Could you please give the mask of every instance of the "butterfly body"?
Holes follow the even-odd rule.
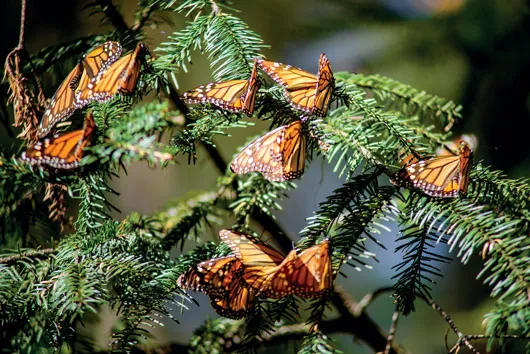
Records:
[[[64,134],[42,139],[22,153],[21,159],[33,165],[47,165],[54,168],[61,169],[72,169],[78,167],[81,160],[84,155],[83,150],[86,147],[91,145],[95,128],[95,123],[92,114],[88,113],[86,117],[83,129],[70,132]]]
[[[121,54],[122,49],[120,44],[116,42],[108,41],[90,51],[80,63],[76,65],[59,87],[52,98],[49,107],[45,110],[38,128],[38,137],[42,138],[49,134],[52,128],[58,123],[72,115],[75,110],[84,106],[87,102],[78,101],[76,97],[78,90],[82,89],[90,84],[91,80],[96,78],[102,74]]]
[[[452,198],[457,197],[461,194],[466,195],[469,181],[469,174],[473,155],[472,151],[467,143],[463,141],[459,145],[459,155],[454,154],[437,156],[429,159],[409,159],[410,163],[398,172],[394,179],[398,183],[411,184],[415,187],[420,189],[426,194],[435,197],[439,197]]]
[[[291,124],[274,129],[263,136],[255,140],[248,145],[235,157],[230,166],[233,172],[239,174],[245,174],[251,172],[260,172],[268,181],[285,181],[299,178],[303,174],[305,166],[306,138],[303,132],[303,123],[300,121],[296,121]]]
[[[290,65],[259,59],[257,61],[259,66],[275,81],[285,88],[284,95],[288,102],[295,108],[314,115],[325,117],[328,111],[334,86],[334,78],[329,60],[326,55],[322,52],[319,62],[319,71],[316,76],[303,70]]]
[[[237,113],[242,112],[252,117],[254,108],[255,98],[261,84],[257,75],[257,65],[255,61],[253,70],[248,80],[232,80],[220,82],[210,83],[206,85],[199,86],[183,94],[184,102],[193,104],[198,103],[210,103],[229,111]]]

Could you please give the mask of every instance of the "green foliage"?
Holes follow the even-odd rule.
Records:
[[[302,344],[302,348],[297,352],[300,354],[314,354],[318,353],[333,354],[338,354],[343,352],[335,349],[331,344],[331,340],[324,334],[320,332],[316,332],[307,336]]]
[[[295,188],[294,183],[286,182],[272,183],[268,181],[260,174],[255,173],[238,179],[238,197],[236,201],[229,206],[233,209],[234,214],[238,219],[238,224],[248,227],[250,221],[250,217],[255,208],[268,215],[272,216],[272,210],[281,210],[279,200],[286,195],[284,191]]]
[[[396,252],[402,251],[404,253],[402,262],[393,267],[398,273],[392,278],[398,278],[397,282],[394,286],[395,290],[394,295],[397,302],[398,310],[406,315],[415,310],[414,303],[418,295],[424,298],[430,298],[430,294],[431,288],[428,283],[435,283],[430,276],[442,276],[441,271],[432,263],[449,263],[451,259],[436,253],[433,250],[438,240],[435,233],[433,234],[424,227],[420,227],[413,223],[409,218],[408,204],[400,215],[401,236],[396,240],[402,243],[396,248]]]
[[[140,0],[135,15],[135,24],[129,29],[110,1],[97,1],[93,9],[115,27],[113,32],[73,40],[32,54],[23,71],[43,75],[47,70],[58,81],[63,80],[65,67],[70,68],[89,48],[107,39],[117,40],[129,49],[144,36],[144,25],[158,23],[153,14],[166,10],[183,14],[188,22],[152,51],[161,54],[144,64],[138,90],[132,98],[118,97],[105,104],[91,103],[97,127],[96,138],[78,169],[67,172],[27,165],[5,147],[0,161],[0,210],[1,222],[0,289],[0,338],[6,349],[24,352],[75,351],[80,345],[88,352],[98,350],[90,338],[80,338],[79,328],[106,304],[119,316],[108,350],[127,352],[149,339],[151,327],[160,325],[159,316],[179,319],[172,314],[174,308],[194,311],[190,298],[175,284],[179,275],[199,262],[231,253],[226,244],[203,243],[202,233],[234,221],[237,228],[250,232],[254,215],[264,215],[273,220],[273,212],[281,210],[281,199],[297,185],[291,182],[271,183],[256,173],[240,177],[224,170],[214,190],[191,193],[170,203],[152,216],[130,214],[121,222],[114,220],[109,196],[116,193],[111,186],[118,172],[134,162],[146,162],[151,166],[172,167],[176,155],[183,155],[195,162],[199,144],[215,149],[214,137],[254,124],[241,121],[242,115],[224,112],[211,105],[196,105],[188,110],[177,97],[175,73],[186,70],[195,52],[207,55],[214,80],[247,79],[254,59],[262,56],[263,41],[226,4],[207,0]],[[480,254],[486,260],[480,275],[489,286],[497,304],[486,316],[486,333],[494,338],[513,330],[527,337],[530,332],[529,280],[530,187],[526,180],[512,180],[480,163],[472,166],[468,196],[447,200],[427,197],[417,190],[400,194],[397,187],[388,185],[386,177],[400,167],[403,156],[412,153],[430,155],[447,142],[452,124],[460,118],[461,106],[383,76],[337,73],[333,104],[327,118],[309,121],[308,148],[324,155],[337,174],[345,179],[308,219],[297,248],[306,249],[325,237],[331,240],[334,275],[347,263],[359,269],[370,266],[365,259],[375,257],[368,240],[382,246],[382,231],[391,232],[391,223],[397,218],[400,230],[396,252],[403,252],[403,261],[395,266],[394,296],[403,315],[413,312],[417,298],[429,298],[434,276],[442,275],[436,264],[450,260],[433,249],[437,243],[448,246],[465,265],[473,254]],[[277,300],[257,299],[252,315],[245,321],[211,320],[196,330],[188,348],[194,353],[216,353],[256,350],[279,337],[301,343],[300,353],[336,353],[327,333],[318,332],[333,298],[331,291],[308,305],[310,310],[302,312],[295,296]],[[51,223],[42,211],[51,205],[42,195],[48,182],[66,186],[67,199],[78,202],[73,225],[64,233],[41,226]],[[277,127],[300,117],[285,100],[280,87],[262,87],[256,101],[256,115]],[[176,257],[172,251],[192,238],[198,245],[186,254]],[[158,96],[147,104],[149,91],[168,94],[168,101]],[[299,323],[307,311],[306,325]],[[176,112],[171,105],[186,108]]]
[[[236,321],[225,319],[214,320],[208,321],[202,326],[197,329],[190,341],[190,352],[196,354],[225,353],[232,350],[231,348],[243,341],[244,331],[240,324],[244,321]]]
[[[186,63],[191,63],[191,51],[198,50],[207,52],[210,62],[210,66],[214,69],[212,75],[216,81],[247,78],[251,71],[249,63],[253,63],[254,58],[260,57],[259,50],[266,47],[260,37],[249,29],[248,25],[235,16],[221,12],[220,8],[215,6],[211,15],[204,15],[198,16],[184,29],[169,36],[169,42],[163,42],[157,50],[164,53],[154,63],[154,67],[161,70],[176,71],[182,69],[187,70]],[[201,9],[206,5],[216,4],[212,2],[203,2],[187,1],[178,8],[178,12],[186,8],[188,17],[195,10]]]
[[[320,203],[319,210],[315,212],[315,216],[309,218],[307,227],[301,232],[305,235],[299,244],[303,249],[315,243],[316,239],[323,234],[331,236],[335,259],[335,271],[347,260],[355,262],[350,264],[356,267],[366,265],[365,259],[373,255],[365,249],[365,239],[361,237],[365,235],[378,244],[377,236],[381,235],[381,230],[389,231],[387,227],[376,222],[385,220],[385,213],[393,208],[389,202],[395,192],[394,187],[384,186],[379,186],[377,179],[381,173],[380,169],[371,173],[358,175],[328,196],[325,202]]]
[[[348,83],[372,91],[376,95],[376,99],[381,105],[384,110],[397,111],[406,116],[418,115],[426,119],[439,120],[444,128],[449,128],[461,118],[461,113],[462,107],[453,102],[417,89],[405,84],[380,75],[366,75],[359,74],[353,75],[346,73],[338,73],[336,77],[343,78]]]

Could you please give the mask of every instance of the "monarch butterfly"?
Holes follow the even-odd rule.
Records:
[[[251,172],[260,172],[268,181],[285,181],[298,178],[303,174],[305,165],[306,138],[302,131],[303,126],[302,121],[295,121],[288,125],[279,127],[256,139],[248,145],[235,157],[230,166],[231,170],[235,173],[239,174],[243,174]]]
[[[297,250],[292,250],[286,257],[262,241],[251,236],[231,230],[221,230],[219,234],[221,238],[232,250],[237,258],[241,260],[244,266],[243,277],[247,284],[257,290],[260,295],[273,298],[281,298],[293,294],[306,298],[316,297],[332,286],[332,277],[331,260],[329,250],[329,241],[324,241],[297,254]]]
[[[210,297],[211,304],[215,311],[221,315],[230,318],[239,319],[247,316],[252,309],[255,292],[252,288],[248,286],[242,278],[243,266],[241,261],[232,256],[228,256],[214,259],[199,263],[195,268],[191,268],[183,274],[178,277],[177,284],[183,288],[202,292]]]
[[[408,164],[394,175],[392,179],[395,184],[411,184],[415,187],[421,189],[425,194],[436,197],[456,197],[461,194],[465,195],[468,189],[469,175],[473,153],[468,144],[462,140],[459,144],[459,155],[446,155],[438,156],[428,159],[410,158]]]
[[[255,61],[253,70],[248,80],[233,80],[203,85],[195,88],[183,94],[183,98],[186,103],[211,103],[229,111],[236,112],[241,111],[249,116],[253,115],[256,94],[261,84],[257,75],[257,61]]]
[[[301,69],[285,64],[257,59],[258,65],[274,80],[281,85],[285,87],[284,95],[294,108],[322,117],[326,117],[334,85],[334,78],[329,60],[326,55],[321,53],[319,63],[319,71],[317,76],[309,73]]]
[[[77,92],[76,97],[77,101],[81,104],[86,104],[91,101],[96,100],[100,102],[105,102],[113,98],[116,93],[129,94],[133,93],[140,73],[141,59],[141,55],[146,48],[143,43],[139,43],[136,47],[134,51],[122,57],[116,61],[105,71],[100,75],[91,80],[86,86],[82,86]]]
[[[44,138],[56,124],[70,116],[77,108],[80,108],[89,102],[80,102],[76,100],[76,90],[84,88],[88,84],[90,79],[96,78],[100,75],[121,55],[122,49],[119,43],[111,41],[107,41],[89,52],[86,56],[70,73],[59,87],[52,98],[49,106],[44,113],[38,128],[38,138]]]
[[[45,164],[58,169],[72,169],[77,167],[83,156],[83,149],[92,144],[93,133],[95,129],[95,124],[92,113],[90,111],[85,118],[83,129],[70,132],[60,135],[56,135],[51,138],[45,138],[39,141],[34,145],[23,152],[21,158],[31,164]]]
[[[264,295],[274,298],[281,298],[293,294],[305,298],[312,298],[317,297],[332,286],[332,271],[329,244],[329,240],[325,240],[303,251],[299,254],[293,249],[274,273],[270,275],[268,281],[270,281],[269,290]]]

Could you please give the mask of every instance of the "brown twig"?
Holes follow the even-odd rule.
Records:
[[[468,339],[458,328],[447,312],[439,305],[431,299],[421,296],[419,297],[422,299],[441,315],[448,324],[453,332],[456,334],[459,339],[458,343],[463,343],[457,347],[464,345],[473,353],[480,354],[473,346]]]
[[[494,338],[499,339],[524,340],[529,340],[530,338],[530,337],[526,337],[518,335],[466,335],[460,339],[459,340],[449,351],[448,349],[448,353],[458,353],[458,350],[465,344],[463,341],[464,339],[468,341],[477,340],[481,340]]]
[[[351,329],[351,333],[354,333],[356,337],[368,344],[373,349],[377,352],[382,352],[385,348],[387,344],[387,336],[384,332],[365,312],[357,313],[357,305],[346,291],[339,285],[335,285],[334,289],[334,293],[331,298],[333,304],[337,309],[348,321],[348,325]],[[390,354],[395,354],[402,351],[394,345],[389,351]]]
[[[389,333],[387,337],[387,343],[384,350],[383,354],[389,354],[395,339],[395,334],[397,330],[397,326],[400,314],[398,310],[393,313],[392,319],[391,326],[389,330]]]
[[[26,251],[22,253],[10,256],[8,256],[0,258],[0,264],[9,264],[19,260],[23,258],[38,258],[46,256],[55,252],[55,249],[51,248],[46,248],[48,249]]]
[[[377,297],[387,292],[393,291],[393,287],[381,287],[383,288],[376,289],[374,292],[368,293],[358,302],[355,309],[355,313],[358,314],[362,313]]]

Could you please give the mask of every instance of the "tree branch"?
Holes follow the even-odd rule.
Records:
[[[473,353],[480,354],[473,346],[470,342],[468,338],[460,331],[454,322],[451,318],[443,308],[432,300],[423,296],[418,296],[421,298],[442,316],[456,335],[457,335],[459,339],[458,343],[458,350],[463,344]],[[452,348],[450,353],[455,353]]]
[[[393,287],[381,287],[383,288],[376,289],[374,292],[368,293],[358,302],[354,310],[354,314],[359,314],[364,311],[377,297],[387,292],[391,292],[393,289]]]
[[[8,265],[23,258],[38,258],[46,256],[50,254],[55,253],[55,249],[51,248],[47,248],[47,249],[29,251],[14,255],[0,258],[0,264],[6,264]]]
[[[347,321],[350,332],[366,343],[377,352],[381,352],[384,351],[387,344],[387,336],[365,312],[357,313],[358,304],[354,302],[348,293],[339,285],[335,285],[334,289],[334,293],[331,297],[332,303]],[[388,353],[395,354],[402,352],[394,344]]]
[[[397,310],[393,313],[391,325],[387,339],[387,343],[383,354],[389,354],[393,344],[395,338],[395,334],[397,330],[397,326],[399,318],[400,313]]]

